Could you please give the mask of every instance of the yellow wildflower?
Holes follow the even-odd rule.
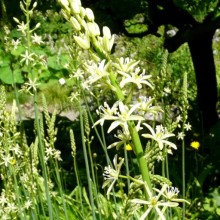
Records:
[[[200,146],[200,143],[198,141],[195,141],[191,142],[190,146],[195,149],[198,150]]]
[[[126,150],[129,151],[133,150],[132,149],[131,145],[129,144],[126,145]]]
[[[17,161],[15,160],[17,159],[12,159],[10,163],[13,165],[15,165]]]

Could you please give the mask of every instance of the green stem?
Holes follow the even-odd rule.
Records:
[[[101,137],[96,127],[94,127],[95,132],[98,139],[105,154],[106,161],[108,165],[112,165],[111,161],[108,154],[107,149],[105,137],[104,130],[102,126],[101,129]],[[91,110],[88,103],[85,95],[83,91],[82,90],[83,98],[84,102],[85,100],[86,107],[88,111],[87,110],[89,117],[89,118],[91,121],[94,126],[94,124],[95,123],[93,117],[91,113]],[[99,100],[97,98],[98,106],[100,106]]]
[[[90,164],[92,176],[93,183],[94,187],[94,191],[96,203],[98,210],[99,215],[99,219],[102,219],[101,216],[100,203],[99,205],[98,194],[97,179],[95,178],[95,174],[94,170],[95,168],[94,164],[91,150],[91,146],[89,138],[89,134],[87,137],[88,149],[88,153],[90,160]]]
[[[92,207],[92,211],[93,219],[94,220],[96,219],[95,212],[94,200],[93,196],[91,180],[90,173],[89,164],[87,155],[87,151],[84,139],[85,138],[84,131],[84,130],[83,113],[81,108],[79,108],[80,119],[80,123],[81,137],[82,137],[81,140],[82,140],[83,152],[85,161],[86,171],[87,179],[89,191],[90,202]]]
[[[184,200],[186,196],[185,193],[185,142],[183,138],[182,143],[182,194]],[[184,220],[185,218],[185,203],[183,203],[183,207],[182,218]]]
[[[123,178],[121,179],[125,179],[135,182],[137,184],[141,185],[144,183],[130,176],[125,175],[127,176],[124,175],[120,175],[117,177]]]
[[[21,202],[22,196],[20,190],[20,188],[18,184],[16,176],[14,166],[13,168],[13,164],[12,167],[9,167],[9,171],[10,171],[13,177],[14,183],[14,189],[16,193],[16,201],[18,205],[18,210],[19,210],[18,214],[19,214],[21,220],[26,219],[26,213],[23,213],[22,210],[22,206]]]
[[[53,219],[53,215],[52,206],[51,200],[49,192],[48,180],[48,176],[46,167],[44,159],[45,158],[44,151],[44,147],[42,139],[40,124],[39,120],[38,109],[38,104],[37,91],[33,91],[34,95],[34,108],[35,118],[37,130],[37,135],[39,143],[39,155],[40,161],[42,168],[42,172],[44,180],[44,185],[46,193],[47,202],[49,215],[49,219],[51,220]],[[30,39],[31,35],[30,26],[30,17],[29,8],[31,1],[29,0],[30,1],[26,1],[25,6],[26,4],[26,13],[25,11],[26,18],[27,30],[26,28],[27,50],[30,55],[31,44],[31,40]],[[26,67],[28,68],[28,72],[32,78],[33,81],[33,73],[32,73],[30,64]]]
[[[125,98],[119,85],[115,76],[113,72],[110,72],[109,75],[110,80],[113,87],[114,87],[115,91],[114,91],[116,95],[118,100],[123,101]]]
[[[128,122],[129,129],[132,141],[132,142],[134,145],[134,151],[136,155],[138,161],[139,167],[142,177],[143,181],[147,184],[151,192],[152,190],[152,188],[150,179],[150,175],[146,161],[145,157],[144,159],[144,154],[142,146],[139,135],[136,129],[134,122]],[[149,197],[148,193],[145,191],[146,198],[148,199]]]
[[[81,183],[80,185],[79,173],[77,164],[76,159],[76,154],[73,159],[74,165],[74,169],[77,183],[78,189],[79,187],[79,191],[80,203],[82,212],[83,220],[85,215],[84,212],[83,203],[82,196]]]
[[[128,122],[129,131],[131,136],[132,142],[134,145],[134,151],[136,155],[138,161],[139,167],[142,177],[143,181],[147,184],[151,192],[152,190],[152,188],[150,179],[150,175],[146,161],[144,157],[144,153],[140,139],[139,135],[136,129],[134,122],[128,121],[127,124]],[[124,100],[124,96],[120,87],[119,86],[115,76],[112,72],[110,72],[109,77],[113,86],[114,86],[115,90],[116,91],[114,91],[117,97],[117,99],[122,101]],[[145,195],[148,200],[149,197],[147,191],[145,191]]]
[[[42,171],[44,179],[44,185],[46,193],[47,202],[49,214],[49,219],[52,220],[53,218],[52,205],[50,195],[49,193],[48,178],[46,167],[44,159],[45,157],[44,150],[44,146],[42,140],[40,125],[39,120],[38,111],[37,94],[35,91],[34,96],[34,106],[35,118],[37,129],[37,135],[39,143],[39,147],[40,153],[39,151],[40,157],[40,162],[42,167]]]
[[[69,219],[68,216],[67,206],[66,201],[64,197],[63,186],[59,171],[60,169],[59,164],[58,166],[58,162],[56,159],[53,164],[53,165],[55,168],[55,173],[57,181],[58,188],[62,201],[62,203],[64,211],[65,216],[65,220],[68,220]]]
[[[126,144],[124,144],[124,152],[125,160],[126,174],[128,176],[130,176],[129,164],[128,160],[128,156],[126,148]],[[129,192],[130,185],[130,181],[128,178],[127,182],[127,186]]]

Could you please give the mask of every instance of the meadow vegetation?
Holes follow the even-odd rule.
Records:
[[[22,16],[13,18],[14,26],[2,22],[0,53],[0,214],[1,220],[12,219],[63,219],[67,220],[82,219],[112,220],[161,219],[220,219],[219,156],[218,124],[213,128],[209,134],[205,134],[198,120],[198,111],[196,103],[196,86],[194,72],[187,45],[184,45],[173,54],[169,54],[162,46],[162,38],[147,36],[141,39],[112,34],[109,27],[97,24],[92,9],[84,7],[80,0],[59,0],[57,7],[44,11],[36,10],[37,2],[30,0],[23,0],[20,4]],[[218,32],[216,32],[213,51],[216,59],[217,75],[219,79],[219,53]]]

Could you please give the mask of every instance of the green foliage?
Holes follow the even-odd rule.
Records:
[[[218,11],[219,9],[216,7],[219,1],[217,0],[186,0],[188,1],[180,0],[175,0],[174,2],[180,7],[188,11],[194,18],[200,22],[202,22],[204,19],[209,13],[214,11]]]
[[[185,200],[177,199],[176,188],[171,188],[172,184],[181,188],[181,156],[180,147],[186,146],[186,174],[192,176],[187,182],[187,192],[181,191],[183,197],[190,201],[191,205],[186,207],[186,219],[219,219],[219,188],[213,186],[207,193],[203,193],[205,184],[213,170],[200,151],[195,151],[189,146],[194,136],[185,129],[189,118],[187,110],[195,99],[195,79],[187,45],[185,45],[173,54],[168,54],[162,47],[163,39],[152,36],[147,36],[140,39],[117,35],[114,53],[110,55],[112,37],[109,29],[103,29],[102,34],[94,37],[93,29],[89,35],[90,44],[88,50],[84,51],[73,41],[73,34],[84,47],[82,42],[85,27],[78,32],[55,11],[49,10],[45,12],[35,11],[30,24],[34,30],[36,23],[41,22],[41,27],[33,31],[27,31],[25,36],[15,29],[8,32],[6,26],[1,34],[2,43],[0,53],[0,83],[6,85],[9,92],[13,86],[17,105],[13,102],[12,109],[7,110],[5,87],[0,88],[0,168],[2,180],[0,190],[0,216],[16,219],[123,219],[140,219],[146,211],[160,204],[167,219],[183,219],[181,206],[165,211],[164,201],[172,207]],[[126,18],[125,24],[129,32],[144,31],[143,14],[134,15],[141,8],[140,1],[136,2],[132,1],[116,1],[106,4],[102,1],[97,1],[97,12],[102,8],[116,10],[119,17]],[[34,127],[31,141],[26,139],[25,125],[21,119],[17,119],[21,101],[25,96],[27,91],[33,99],[27,99],[34,107]],[[57,112],[61,109],[68,109],[74,113],[80,113],[79,121],[69,122],[63,118],[59,122]],[[33,37],[35,32],[39,35],[43,43],[39,45],[26,39]],[[184,7],[188,7],[194,14],[196,9],[190,7],[191,2],[177,1]],[[88,15],[81,16],[86,24],[95,22],[89,19],[91,13],[87,11]],[[99,127],[97,123],[101,124],[110,119],[114,119],[108,132],[106,128],[111,122]],[[201,6],[203,15],[209,10],[206,1]],[[28,48],[33,60],[29,60],[23,56]],[[154,218],[159,212],[155,209],[149,218]],[[173,155],[168,154],[176,145],[178,148]],[[21,40],[18,46],[13,45],[15,40]],[[62,129],[68,137],[59,134]],[[133,11],[125,12],[129,7],[133,7]],[[122,126],[115,133],[116,126]],[[136,104],[143,105],[141,110]],[[179,140],[175,141],[174,132]],[[117,149],[106,150],[115,146]],[[161,27],[160,34],[165,31]],[[61,166],[66,163],[68,168]],[[142,119],[145,123],[140,126]],[[153,76],[149,80],[149,73]],[[131,131],[132,137],[127,135]],[[102,13],[96,16],[103,17]],[[147,178],[143,175],[148,172]],[[118,4],[126,6],[121,8]],[[138,148],[139,143],[143,149]],[[148,182],[143,184],[143,179]],[[170,193],[175,193],[170,198]],[[2,202],[5,197],[7,202]],[[57,148],[62,149],[61,153]],[[60,83],[61,78],[64,82]]]

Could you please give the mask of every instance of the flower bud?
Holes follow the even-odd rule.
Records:
[[[90,50],[90,54],[93,60],[98,63],[98,62],[102,62],[101,61],[100,57],[95,54],[97,53],[95,53],[91,51]]]
[[[104,35],[103,40],[103,47],[106,52],[110,52],[112,48],[113,44],[112,45],[112,40],[110,40],[106,37]]]
[[[61,13],[63,17],[67,20],[71,19],[70,18],[70,13],[67,11],[63,9],[61,9]]]
[[[71,1],[76,2],[80,7],[81,5],[81,1],[79,0],[73,0]],[[70,1],[72,0],[68,0]]]
[[[80,14],[82,18],[84,18],[86,14],[86,12],[85,8],[81,7],[80,8]]]
[[[114,43],[114,37],[113,35],[111,39],[108,39],[105,35],[103,38],[103,47],[106,52],[110,52]]]
[[[20,24],[20,21],[15,17],[13,17],[13,19],[16,23]]]
[[[34,2],[33,7],[33,9],[37,7],[37,2]]]
[[[86,11],[86,15],[89,21],[94,21],[94,16],[93,12],[90,8],[86,8],[85,11]]]
[[[79,14],[80,12],[80,7],[81,7],[77,1],[71,1],[70,3],[70,7],[73,13],[75,14]]]
[[[26,10],[23,3],[20,1],[20,7],[23,12],[26,12]]]
[[[77,18],[76,20],[75,18],[71,16],[70,21],[70,22],[73,26],[76,31],[80,31],[81,29],[81,27],[78,21],[77,22]]]
[[[39,23],[37,23],[35,27],[35,29],[37,29],[42,25]]]
[[[106,26],[104,26],[103,29],[103,37],[104,35],[107,39],[111,39],[111,33],[110,29]]]
[[[95,23],[90,22],[88,23],[87,24],[87,25],[90,35],[97,36],[101,35],[100,34],[100,31],[99,26]]]
[[[108,27],[104,26],[103,29],[103,40],[102,44],[103,42],[103,47],[106,52],[110,52],[113,46],[114,42],[114,34],[112,37],[111,34],[110,29]]]
[[[87,24],[85,20],[83,18],[82,20],[80,16],[76,16],[77,19],[81,26],[82,27],[86,30],[87,30]]]
[[[68,7],[69,5],[69,1],[67,0],[59,0],[59,1],[64,8]]]
[[[85,36],[74,36],[74,38],[76,42],[81,48],[86,50],[90,48],[90,41],[89,36],[85,35],[87,36],[83,35]]]

